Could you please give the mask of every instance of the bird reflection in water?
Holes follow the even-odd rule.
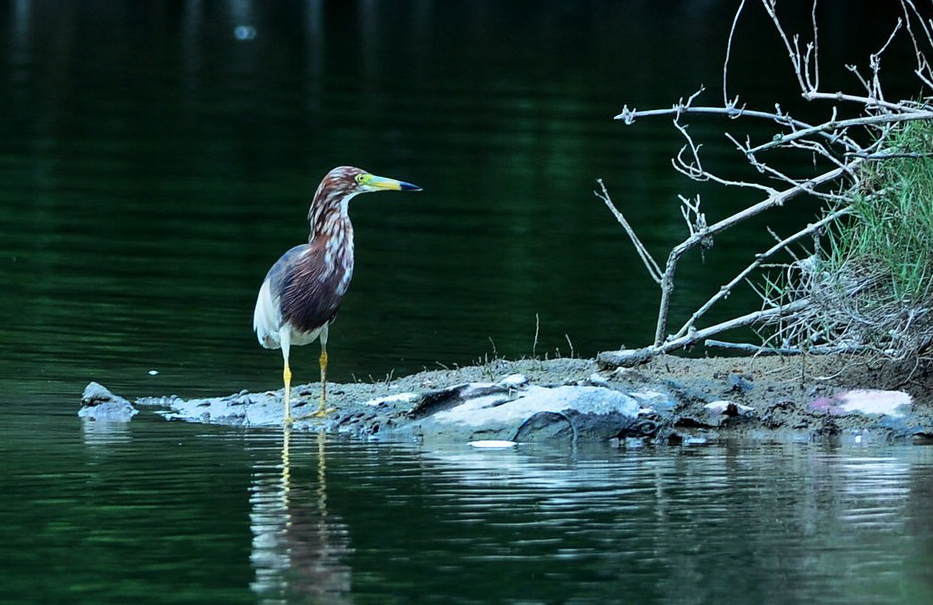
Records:
[[[323,433],[317,434],[317,486],[313,491],[292,477],[291,443],[292,439],[291,427],[285,426],[282,435],[281,463],[272,467],[258,469],[253,478],[250,501],[251,507],[250,519],[253,538],[251,562],[256,574],[251,588],[260,598],[260,603],[283,603],[295,597],[317,603],[344,603],[350,601],[351,569],[341,561],[351,552],[348,528],[339,517],[329,512],[327,506],[326,459],[326,439]]]

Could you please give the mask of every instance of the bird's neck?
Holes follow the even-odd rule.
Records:
[[[348,204],[354,194],[346,195],[328,194],[319,189],[310,207],[308,217],[310,229],[309,238],[309,243],[322,240],[348,238],[351,245],[353,233],[352,226],[348,214]]]
[[[309,210],[309,221],[310,225],[309,246],[321,249],[324,264],[321,280],[336,274],[339,278],[336,288],[338,295],[343,296],[348,287],[353,273],[354,259],[353,229],[347,212],[350,195],[341,198],[337,196],[322,196],[320,190]]]

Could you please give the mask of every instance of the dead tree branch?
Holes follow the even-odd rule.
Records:
[[[866,166],[896,158],[924,159],[933,151],[892,148],[892,135],[909,122],[933,121],[933,106],[922,100],[889,101],[885,96],[880,77],[882,60],[898,36],[908,35],[917,61],[914,72],[923,87],[926,98],[933,98],[933,70],[926,55],[933,50],[933,20],[924,19],[912,0],[900,0],[902,13],[879,49],[869,54],[865,72],[852,65],[846,66],[865,92],[831,91],[821,90],[820,65],[820,34],[815,0],[810,15],[808,40],[790,32],[778,15],[778,0],[759,0],[786,52],[798,93],[808,102],[826,105],[823,121],[802,120],[785,111],[776,103],[773,111],[748,108],[731,96],[728,83],[730,59],[736,51],[733,41],[747,2],[741,0],[736,10],[726,44],[722,75],[722,106],[695,105],[702,88],[668,108],[637,110],[626,105],[615,119],[629,125],[642,118],[670,117],[684,144],[671,161],[675,170],[696,182],[705,182],[748,191],[757,196],[743,209],[708,225],[697,195],[678,195],[688,232],[686,239],[672,247],[663,268],[650,255],[617,205],[613,203],[602,179],[596,192],[626,232],[648,272],[661,289],[653,344],[615,357],[638,361],[696,343],[734,327],[778,325],[758,349],[792,350],[818,346],[830,350],[863,350],[874,346],[841,337],[832,340],[829,333],[838,328],[821,327],[811,311],[818,298],[809,295],[823,278],[811,266],[811,256],[798,257],[789,249],[812,239],[816,258],[821,234],[852,213],[853,194],[866,190]],[[694,311],[675,333],[667,332],[677,270],[684,255],[698,246],[708,246],[717,235],[798,198],[816,202],[807,211],[822,217],[753,256],[747,264]],[[741,181],[707,169],[702,162],[703,143],[692,138],[686,119],[708,116],[728,118],[738,122],[745,118],[768,121],[776,127],[772,138],[754,143],[749,135],[738,137],[724,133],[744,162],[755,169],[761,178]],[[760,290],[765,308],[707,327],[699,327],[699,322],[741,284],[770,267],[765,261],[784,254],[793,260],[782,267],[802,284],[791,299],[779,300]],[[768,153],[779,149],[809,153],[821,171],[817,176],[791,172]],[[850,322],[864,331],[883,322],[866,314],[863,309],[849,309]],[[858,117],[839,118],[839,103],[862,110]],[[906,323],[911,326],[922,320],[924,313],[911,314]]]

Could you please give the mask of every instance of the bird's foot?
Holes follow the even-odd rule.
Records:
[[[312,413],[305,414],[293,419],[293,421],[299,421],[313,419],[322,419],[327,418],[336,411],[336,408],[330,407],[332,408],[320,408]]]

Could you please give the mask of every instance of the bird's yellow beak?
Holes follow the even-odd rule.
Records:
[[[365,191],[370,192],[386,190],[407,191],[420,191],[421,187],[402,181],[370,174],[360,174],[357,178],[361,188]]]

